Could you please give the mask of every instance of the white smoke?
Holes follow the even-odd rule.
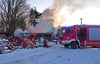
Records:
[[[14,32],[14,36],[17,36],[22,37],[22,34],[20,33],[23,33],[23,30],[20,28],[16,29]]]
[[[83,18],[83,24],[100,24],[100,0],[54,0],[54,2],[51,7],[45,10],[44,13],[39,20],[39,23],[35,26],[37,27],[31,27],[29,30],[29,32],[34,33],[38,33],[36,32],[41,33],[51,32],[55,30],[53,26],[54,26],[54,22],[55,24],[55,25],[59,26],[66,25],[71,25],[80,24],[80,18]],[[44,16],[49,17],[51,18],[44,19]],[[57,18],[58,16],[58,21],[56,20]]]
[[[83,24],[100,24],[100,18],[99,20],[100,16],[100,11],[99,13],[100,9],[100,0],[54,0],[54,2],[52,6],[50,7],[56,11],[55,13],[58,14],[60,13],[65,19],[67,21],[61,21],[63,24],[60,25],[71,25],[80,24],[80,18],[83,18]]]
[[[53,32],[55,28],[53,26],[53,21],[55,20],[51,19],[44,19],[44,15],[47,14],[48,10],[46,13],[45,11],[38,21],[40,22],[34,27],[33,26],[29,28],[29,32],[32,33],[49,33]]]

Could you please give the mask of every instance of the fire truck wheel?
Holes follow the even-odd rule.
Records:
[[[78,44],[76,42],[72,42],[71,45],[72,50],[73,49],[77,49],[78,48]]]
[[[68,44],[64,44],[64,47],[68,48],[70,46]]]

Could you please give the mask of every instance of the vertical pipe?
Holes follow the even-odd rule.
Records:
[[[84,19],[80,18],[81,22],[81,26],[82,24],[82,20]]]

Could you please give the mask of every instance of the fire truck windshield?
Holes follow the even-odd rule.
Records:
[[[67,28],[66,31],[66,36],[68,34],[72,34],[73,33],[73,29],[71,28]]]
[[[63,28],[59,30],[58,29],[58,34],[63,35],[65,33],[65,29]]]
[[[61,29],[61,34],[64,34],[65,33],[65,29]]]

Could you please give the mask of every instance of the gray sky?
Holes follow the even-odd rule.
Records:
[[[42,11],[44,10],[50,6],[52,5],[53,1],[54,0],[28,0],[28,2],[27,2],[30,6],[34,8],[34,6],[36,6],[38,11],[40,12],[44,12]]]

